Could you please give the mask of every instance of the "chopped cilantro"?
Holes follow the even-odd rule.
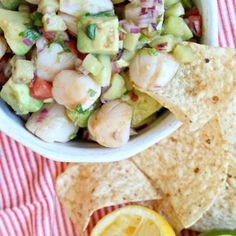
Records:
[[[96,24],[90,24],[87,28],[87,36],[92,40],[94,40],[96,36]]]
[[[43,15],[40,13],[39,12],[35,12],[32,16],[32,24],[37,27],[43,27],[43,23],[42,20]]]
[[[114,15],[113,11],[103,11],[105,12],[101,12],[96,14],[88,13],[86,13],[86,16],[97,16],[95,17],[99,16],[97,17],[105,16],[110,17],[108,16],[113,16]]]
[[[96,95],[96,91],[92,89],[89,89],[88,93],[90,97],[94,97]]]
[[[19,36],[25,39],[29,39],[32,43],[35,43],[40,36],[41,34],[37,31],[36,30],[31,28],[32,29],[28,29],[20,33]]]
[[[85,112],[84,111],[81,104],[79,104],[78,106],[77,104],[76,111],[80,113],[81,113]]]

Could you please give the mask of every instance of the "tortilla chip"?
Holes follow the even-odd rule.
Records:
[[[234,95],[234,96],[230,101],[227,106],[220,110],[220,112],[218,112],[218,118],[223,136],[224,139],[227,143],[225,147],[225,149],[231,153],[236,156],[236,95]]]
[[[236,50],[232,49],[216,48],[189,42],[183,44],[189,46],[193,51],[193,57],[191,63],[181,65],[179,70],[174,78],[165,86],[160,88],[155,91],[144,91],[159,101],[160,103],[165,107],[175,114],[178,119],[184,123],[190,125],[189,129],[193,131],[199,129],[215,116],[217,111],[223,107],[230,99],[235,91],[236,85]]]
[[[152,180],[153,187],[160,188],[167,197],[180,221],[185,228],[189,227],[198,221],[201,217],[212,205],[223,188],[226,180],[228,163],[227,158],[223,149],[223,140],[220,131],[219,125],[217,120],[213,120],[195,133],[192,133],[183,127],[172,136],[133,158],[133,162]]]
[[[160,192],[151,185],[149,181],[144,175],[132,162],[127,160],[116,163],[88,165],[71,164],[62,175],[57,178],[56,186],[56,190],[60,200],[74,223],[77,225],[80,232],[86,229],[90,216],[98,209],[108,206],[116,205],[121,203],[141,201],[145,200],[160,199]]]
[[[229,229],[236,230],[236,164],[232,165],[234,166],[230,165],[229,170],[227,182],[224,190],[220,195],[215,203],[192,228],[195,230],[200,231],[206,231],[217,228],[225,228]]]
[[[235,144],[236,142],[236,94],[230,101],[227,106],[222,109],[218,114],[218,118],[220,123],[220,126],[222,131],[223,137],[227,142],[231,144]]]

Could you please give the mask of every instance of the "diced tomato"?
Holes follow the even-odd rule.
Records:
[[[196,16],[200,15],[199,10],[195,7],[194,7],[190,9],[185,12],[184,18],[188,18],[190,16]]]
[[[36,77],[30,86],[30,96],[31,96],[36,99],[45,99],[52,98],[52,83],[45,80],[40,79],[37,77]]]
[[[138,95],[137,96],[134,92],[130,92],[129,95],[131,100],[134,102],[138,101],[139,98]]]
[[[186,20],[187,23],[189,27],[195,36],[200,37],[202,36],[202,17],[199,15],[191,15],[193,16],[189,16]]]
[[[77,49],[77,45],[75,40],[69,40],[71,41],[66,41],[65,44],[71,51],[72,52],[79,58],[82,60],[86,57],[86,54],[84,54],[78,51]]]

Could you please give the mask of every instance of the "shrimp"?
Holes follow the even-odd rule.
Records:
[[[118,100],[117,100],[106,103],[103,106],[90,116],[88,123],[88,129],[93,139],[97,141],[100,144],[104,146],[113,148],[120,147],[124,145],[128,142],[130,135],[130,130],[132,115],[132,108],[127,104]]]
[[[144,90],[155,90],[161,87],[166,85],[174,76],[178,70],[179,65],[172,56],[164,53],[158,53],[153,55],[147,51],[150,49],[144,49],[139,51],[135,57],[132,61],[130,65],[130,78],[133,83],[137,86]]]
[[[37,56],[35,61],[36,69],[36,73],[39,78],[49,81],[53,81],[53,80],[57,73],[58,73],[63,70],[68,69],[73,69],[74,67],[75,62],[76,58],[76,55],[70,52],[65,52],[62,47],[62,46],[56,43],[52,43],[49,48],[47,46],[42,49],[38,51]]]
[[[53,82],[52,94],[56,102],[67,107],[69,109],[75,109],[79,105],[81,105],[81,108],[84,110],[88,109],[101,95],[101,88],[90,76],[79,73],[73,70],[64,70],[57,74]]]
[[[51,143],[55,142],[59,142],[64,143],[69,141],[72,135],[77,133],[79,128],[74,125],[67,117],[66,114],[65,109],[63,106],[53,103],[51,104],[45,105],[39,112],[33,113],[26,123],[26,128],[35,135],[45,141]]]

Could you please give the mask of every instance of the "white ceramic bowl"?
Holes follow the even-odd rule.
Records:
[[[125,159],[142,151],[164,138],[176,130],[181,124],[171,113],[167,112],[162,115],[156,122],[146,129],[141,132],[137,137],[131,139],[127,145],[118,149],[112,149],[104,148],[98,145],[89,143],[83,143],[73,142],[65,144],[56,143],[54,144],[48,144],[35,137],[24,128],[24,124],[15,114],[11,112],[6,104],[0,100],[0,130],[31,149],[46,157],[57,161],[70,162],[111,162]],[[202,13],[204,21],[204,35],[202,41],[207,44],[216,46],[218,43],[218,37],[217,0],[195,0],[196,4]]]

